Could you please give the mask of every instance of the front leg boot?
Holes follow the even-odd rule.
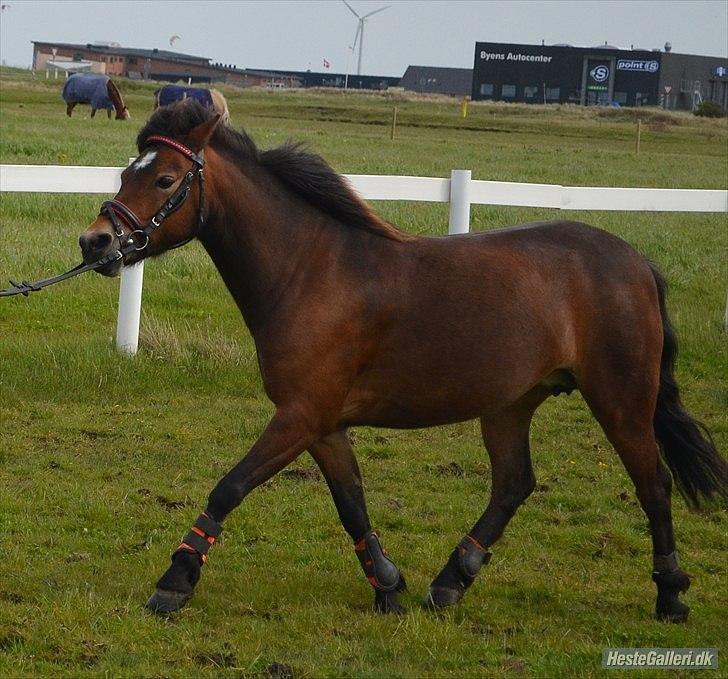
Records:
[[[466,590],[474,581],[480,569],[490,561],[492,554],[472,536],[466,535],[452,553],[444,568],[432,583],[429,591],[422,604],[427,608],[438,609],[454,605],[461,600]]]
[[[172,555],[172,564],[158,582],[155,591],[146,603],[146,608],[156,613],[165,614],[173,612],[183,607],[191,597],[195,586],[200,578],[201,567],[207,560],[207,554],[210,548],[222,531],[222,527],[206,511],[197,518],[192,528]]]

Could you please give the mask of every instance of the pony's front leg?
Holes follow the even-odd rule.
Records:
[[[200,575],[201,567],[207,557],[207,551],[222,529],[220,524],[233,509],[238,506],[249,492],[266,481],[290,463],[314,441],[321,436],[301,412],[290,410],[278,410],[259,439],[241,461],[221,479],[210,495],[207,507],[172,556],[172,564],[158,581],[156,590],[147,603],[147,608],[160,613],[167,613],[181,608],[191,596]]]
[[[323,438],[310,446],[309,451],[323,473],[333,498],[342,524],[353,541],[356,554],[368,580],[375,591],[375,610],[384,613],[401,613],[405,611],[398,602],[398,593],[406,590],[406,583],[398,568],[387,555],[380,544],[378,536],[372,531],[368,517],[360,471],[354,454],[345,431],[339,431]]]
[[[96,113],[96,109],[92,108],[91,109],[90,118],[94,118]]]
[[[107,109],[107,118],[110,120],[112,116],[112,112],[111,109]]]

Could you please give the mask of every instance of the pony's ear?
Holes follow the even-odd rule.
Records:
[[[187,144],[191,150],[198,152],[204,148],[208,143],[220,120],[220,114],[215,114],[212,118],[200,124],[191,130],[187,137]]]

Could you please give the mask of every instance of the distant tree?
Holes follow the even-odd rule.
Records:
[[[714,118],[718,118],[726,116],[726,113],[719,104],[712,101],[706,100],[699,105],[693,113],[697,116]]]

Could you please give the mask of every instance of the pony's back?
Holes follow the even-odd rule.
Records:
[[[76,103],[91,104],[92,108],[97,109],[105,109],[110,110],[114,108],[113,103],[108,94],[108,88],[109,76],[98,74],[85,74],[77,73],[70,76],[65,82],[62,93],[62,97],[66,103]]]

